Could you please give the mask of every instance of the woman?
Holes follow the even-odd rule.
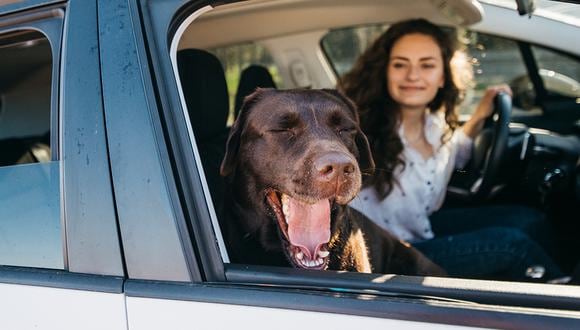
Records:
[[[552,279],[562,275],[557,267],[540,246],[518,229],[506,227],[492,227],[492,225],[519,226],[521,222],[532,227],[538,217],[525,217],[532,220],[516,219],[517,213],[523,209],[502,208],[502,215],[490,208],[486,212],[486,219],[474,219],[477,214],[483,214],[480,208],[469,214],[464,210],[460,213],[464,219],[461,232],[456,231],[448,218],[432,214],[442,206],[449,180],[454,169],[462,167],[469,160],[473,138],[481,131],[485,119],[492,113],[494,95],[500,92],[512,94],[507,84],[489,88],[469,121],[460,128],[455,111],[461,93],[452,73],[452,60],[455,50],[450,37],[436,26],[423,19],[415,19],[394,24],[360,57],[352,70],[344,76],[338,87],[359,106],[362,127],[369,139],[377,167],[374,175],[365,179],[364,188],[350,205],[401,239],[408,241],[454,276],[525,280],[535,278]]]

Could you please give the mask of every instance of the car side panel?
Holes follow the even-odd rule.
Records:
[[[298,310],[214,303],[147,298],[127,297],[127,303],[128,321],[132,329],[188,329],[195,328],[228,329],[243,328],[257,330],[270,330],[274,328],[278,330],[313,329],[474,329],[470,327],[457,326],[361,316]]]
[[[0,284],[0,309],[2,313],[2,328],[14,330],[25,329],[52,329],[69,330],[83,329],[87,330],[92,329],[98,330],[103,329],[118,330],[127,329],[125,316],[124,299],[123,294],[96,292],[24,285],[6,284]]]
[[[147,92],[144,81],[148,75],[146,59],[140,58],[139,53],[142,49],[141,40],[136,35],[138,27],[134,29],[128,1],[112,0],[98,1],[98,10],[99,38],[105,119],[114,192],[124,253],[128,276],[132,278],[188,281],[192,279],[191,266],[195,261],[186,257],[186,250],[191,248],[191,242],[179,232],[173,203],[178,201],[170,198],[169,187],[171,180],[167,152],[164,147],[160,123],[156,113],[155,102]]]
[[[1,315],[0,328],[14,330],[27,329],[58,329],[62,330],[85,329],[96,329],[119,330],[127,329],[125,302],[123,291],[123,278],[119,277],[72,273],[60,270],[34,269],[33,268],[0,266],[0,307]]]
[[[108,160],[100,75],[98,44],[97,6],[96,0],[71,0],[67,8],[64,31],[63,54],[60,95],[61,105],[60,121],[61,131],[61,155],[63,171],[63,193],[67,246],[68,270],[75,272],[122,276],[124,272],[112,191],[111,178]]]

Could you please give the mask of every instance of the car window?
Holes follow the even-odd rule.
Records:
[[[53,77],[51,73],[53,62],[49,40],[42,33],[30,31],[20,31],[15,33],[0,35],[0,96],[1,100],[0,125],[0,215],[0,264],[4,265],[27,266],[63,269],[64,265],[60,215],[59,178],[59,162],[55,160],[51,148],[51,106]]]
[[[271,55],[266,48],[256,43],[243,43],[208,49],[208,51],[214,54],[220,61],[224,69],[225,73],[228,91],[230,110],[228,120],[229,125],[233,122],[235,106],[235,100],[238,89],[241,76],[244,70],[251,65],[257,65],[266,68],[272,77],[277,87],[283,88],[283,82],[280,76],[280,72]]]
[[[538,67],[540,76],[547,91],[558,95],[570,97],[580,97],[580,61],[571,57],[540,46],[532,45],[531,47],[535,57]]]
[[[372,25],[332,30],[323,37],[321,41],[321,45],[324,52],[331,64],[335,72],[339,77],[345,74],[352,66],[361,53],[370,46],[373,41],[384,31],[387,29],[388,25],[373,24]]]
[[[488,86],[505,83],[513,85],[520,81],[529,81],[527,71],[518,45],[515,41],[495,36],[473,31],[466,31],[463,39],[466,44],[467,53],[471,59],[473,67],[474,81],[473,88],[469,90],[463,103],[460,108],[460,113],[465,114],[469,114],[473,112]],[[529,93],[535,93],[532,89]],[[535,96],[531,96],[532,101]]]

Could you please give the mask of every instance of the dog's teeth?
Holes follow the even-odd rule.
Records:
[[[282,194],[281,198],[281,202],[284,204],[287,204],[289,201],[289,196],[285,194]]]
[[[287,195],[283,194],[282,195],[281,201],[282,205],[282,209],[286,220],[286,223],[290,215],[289,212],[289,198]]]
[[[329,255],[329,251],[323,250],[319,250],[318,252],[318,256],[322,258],[324,258],[328,256]]]
[[[319,266],[323,264],[323,259],[319,258],[318,260],[317,258],[317,266]]]
[[[302,251],[298,251],[300,252],[296,253],[296,257],[298,260],[302,260],[304,256],[304,255]]]

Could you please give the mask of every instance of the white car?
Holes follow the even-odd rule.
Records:
[[[580,41],[580,5],[536,0],[534,13],[519,16],[515,1],[435,0],[288,0],[213,1],[157,0],[0,0],[0,293],[1,327],[7,329],[224,329],[399,328],[420,329],[453,328],[580,329],[580,286],[567,285],[306,270],[230,263],[216,210],[221,195],[217,167],[223,155],[224,137],[236,111],[236,99],[263,82],[253,82],[237,91],[244,68],[253,65],[265,68],[276,88],[332,88],[372,39],[401,18],[422,17],[462,32],[475,67],[476,85],[463,109],[466,117],[486,85],[509,81],[514,91],[514,106],[505,153],[491,155],[476,175],[455,177],[447,198],[454,203],[521,202],[542,209],[558,229],[560,253],[557,260],[568,273],[579,272],[580,192]],[[205,63],[190,71],[179,58],[186,49],[204,50],[225,70],[218,75]],[[521,8],[530,8],[530,1],[521,1]]]

